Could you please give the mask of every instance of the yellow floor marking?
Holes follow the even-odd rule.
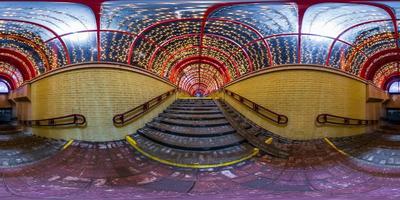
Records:
[[[253,152],[250,154],[240,159],[224,163],[212,164],[206,164],[204,165],[196,163],[192,164],[186,164],[176,163],[156,157],[144,151],[138,146],[136,141],[131,137],[130,136],[126,136],[126,138],[127,142],[131,144],[131,146],[141,153],[142,154],[151,159],[160,162],[164,164],[170,165],[178,167],[191,168],[211,168],[227,166],[235,164],[251,158],[259,153],[259,149],[258,148],[254,148]]]
[[[348,156],[350,156],[348,154],[335,146],[328,138],[324,138],[325,141],[333,148],[343,155]]]
[[[73,142],[73,140],[69,140],[63,147],[62,150],[64,150],[70,146]]]
[[[271,137],[264,142],[267,144],[272,144],[273,138]]]

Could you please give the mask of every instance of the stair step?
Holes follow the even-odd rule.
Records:
[[[216,114],[202,115],[190,114],[192,115],[185,114],[167,113],[160,113],[160,117],[175,119],[192,120],[210,120],[225,119],[224,115],[222,114]]]
[[[178,106],[172,105],[168,107],[168,109],[173,110],[182,110],[199,111],[204,111],[215,110],[219,110],[218,107],[192,107]]]
[[[193,114],[200,115],[217,114],[221,114],[221,111],[219,110],[205,110],[201,111],[195,110],[177,110],[167,109],[163,112],[169,113],[182,114]]]
[[[209,104],[197,104],[181,103],[174,103],[170,105],[173,105],[171,106],[186,107],[209,107],[214,108],[216,107],[215,103]]]
[[[216,126],[229,125],[229,122],[224,119],[220,119],[202,120],[192,120],[178,119],[159,117],[158,117],[154,119],[155,121],[160,122],[167,124],[180,126],[199,127],[211,127]]]
[[[196,150],[200,151],[209,150],[215,150],[229,147],[237,145],[245,141],[244,139],[238,135],[232,134],[214,137],[201,137],[203,138],[194,137],[180,136],[166,133],[149,128],[145,128],[138,130],[138,133],[154,142],[173,148],[181,149],[186,150]]]
[[[131,138],[135,139],[139,147],[140,148],[149,154],[156,157],[173,163],[180,164],[192,164],[208,165],[224,163],[230,162],[234,161],[239,160],[249,155],[253,152],[254,148],[250,145],[246,143],[226,148],[216,150],[204,151],[198,151],[182,150],[169,147],[158,144],[138,134],[134,134]]]
[[[236,132],[231,126],[227,126],[227,125],[223,126],[213,127],[191,127],[175,126],[167,124],[155,122],[148,122],[146,126],[156,130],[168,133],[182,136],[203,137],[214,137],[223,135],[232,134]]]

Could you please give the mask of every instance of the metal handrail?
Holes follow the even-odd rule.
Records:
[[[376,124],[380,121],[379,120],[375,120],[357,119],[353,118],[345,117],[329,114],[323,113],[324,114],[320,114],[316,117],[316,121],[320,124],[327,124],[344,125],[359,126],[363,126]]]
[[[283,125],[288,123],[288,117],[282,114],[277,113],[258,104],[244,97],[240,96],[240,95],[226,89],[223,90],[223,91],[237,101],[246,106],[260,115],[278,124]]]
[[[37,126],[67,126],[71,125],[82,126],[86,124],[86,117],[80,114],[70,114],[72,115],[68,115],[59,117],[45,119],[35,120],[21,120],[19,121],[22,125],[34,127]]]
[[[142,115],[153,108],[161,103],[165,100],[170,96],[176,92],[176,89],[173,89],[154,98],[134,108],[123,113],[117,114],[113,117],[113,122],[115,126],[123,126]]]

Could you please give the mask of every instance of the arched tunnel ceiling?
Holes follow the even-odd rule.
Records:
[[[320,1],[316,0],[304,1],[297,0],[289,1],[184,1],[140,0],[135,1],[75,0],[55,0],[38,2],[16,1],[0,2],[0,76],[14,88],[31,79],[47,71],[77,63],[90,62],[115,62],[141,67],[169,80],[181,88],[193,94],[197,92],[205,94],[217,89],[227,83],[251,72],[274,66],[290,64],[314,64],[339,69],[372,81],[382,88],[389,79],[399,75],[398,68],[400,60],[399,47],[400,2],[392,1]]]

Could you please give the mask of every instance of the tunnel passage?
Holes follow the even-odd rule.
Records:
[[[46,0],[42,1],[14,1],[0,2],[0,199],[96,199],[100,198],[131,199],[155,198],[162,199],[192,198],[301,199],[320,198],[377,199],[398,198],[399,176],[400,172],[398,124],[400,120],[399,1],[322,1],[318,0],[258,1],[216,1],[132,0],[122,1],[100,0]]]

